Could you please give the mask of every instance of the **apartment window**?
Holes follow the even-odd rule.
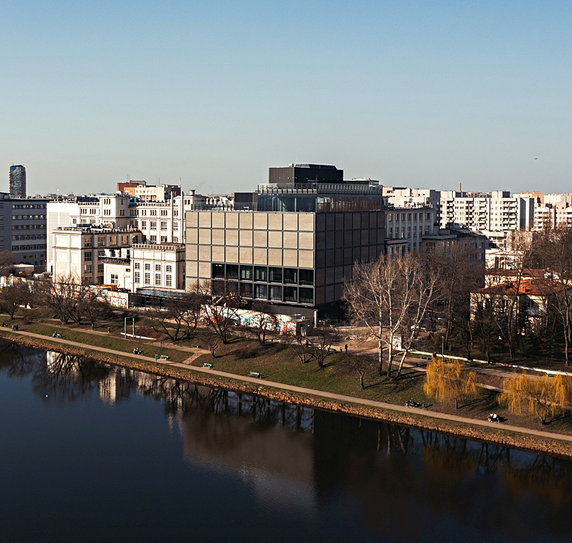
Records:
[[[155,264],[155,271],[161,271],[161,264]]]
[[[138,262],[134,263],[134,268],[135,270],[139,270],[140,268],[140,264],[141,263]]]
[[[110,216],[111,214],[111,210],[109,209],[104,209],[104,215],[106,216]]]
[[[166,275],[165,282],[165,286],[170,287],[172,286],[172,276],[170,275]]]
[[[84,261],[92,261],[92,252],[90,251],[84,253]]]
[[[156,209],[152,209],[151,211],[150,209],[150,214],[151,216],[155,216],[157,215],[157,211]]]
[[[150,228],[152,229],[156,229],[157,225],[157,221],[150,221]]]
[[[155,275],[155,285],[160,285],[161,283],[161,275],[162,274],[158,273],[156,274]]]
[[[167,243],[168,239],[167,236],[161,236],[161,243]]]
[[[178,222],[174,222],[173,225],[173,230],[177,230],[179,229],[179,225]]]
[[[167,222],[165,221],[161,221],[160,226],[161,230],[166,230],[167,228]]]
[[[111,284],[118,284],[118,275],[116,274],[111,274],[110,279]]]
[[[156,235],[150,235],[149,237],[151,242],[154,243],[156,242]]]
[[[168,210],[161,210],[160,212],[161,216],[167,216],[168,214]]]
[[[134,275],[134,282],[136,283],[140,283],[140,272],[135,272]]]
[[[150,284],[150,273],[146,273],[144,274],[145,284],[148,285]]]
[[[172,271],[172,265],[166,265],[166,269],[165,267],[167,273],[171,273]]]
[[[150,269],[150,265],[149,263],[145,263],[144,267],[145,271],[149,271]]]
[[[104,271],[104,264],[98,264],[97,268],[99,273]]]
[[[146,220],[142,220],[141,222],[140,220],[140,227],[143,229],[145,229],[147,225],[147,221]]]

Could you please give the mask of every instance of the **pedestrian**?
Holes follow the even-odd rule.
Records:
[[[346,342],[345,347],[345,351],[347,354],[348,350],[348,345]]]

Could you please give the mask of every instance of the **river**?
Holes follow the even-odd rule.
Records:
[[[464,541],[571,541],[572,462],[429,432],[283,404],[248,395],[242,395],[54,353],[2,342],[0,346],[0,542],[47,542],[278,541]]]

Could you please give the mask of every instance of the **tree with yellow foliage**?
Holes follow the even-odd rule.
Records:
[[[427,367],[425,381],[423,387],[425,394],[429,397],[439,402],[443,402],[455,400],[455,407],[458,408],[460,399],[476,395],[477,391],[476,378],[475,372],[464,370],[461,362],[457,360],[450,361],[444,361],[439,358],[434,358]]]
[[[549,417],[553,418],[557,412],[563,409],[569,397],[571,389],[570,378],[559,375],[552,377],[548,375],[540,376],[534,376],[523,374],[519,374],[503,379],[503,391],[498,398],[499,404],[505,407],[514,414],[527,415],[533,415],[539,418],[540,422],[544,424]]]

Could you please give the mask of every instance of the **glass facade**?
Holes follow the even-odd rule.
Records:
[[[243,298],[297,304],[314,305],[314,274],[313,270],[294,268],[255,266],[241,266],[233,264],[212,263],[213,292],[222,295],[225,291],[239,293]]]

